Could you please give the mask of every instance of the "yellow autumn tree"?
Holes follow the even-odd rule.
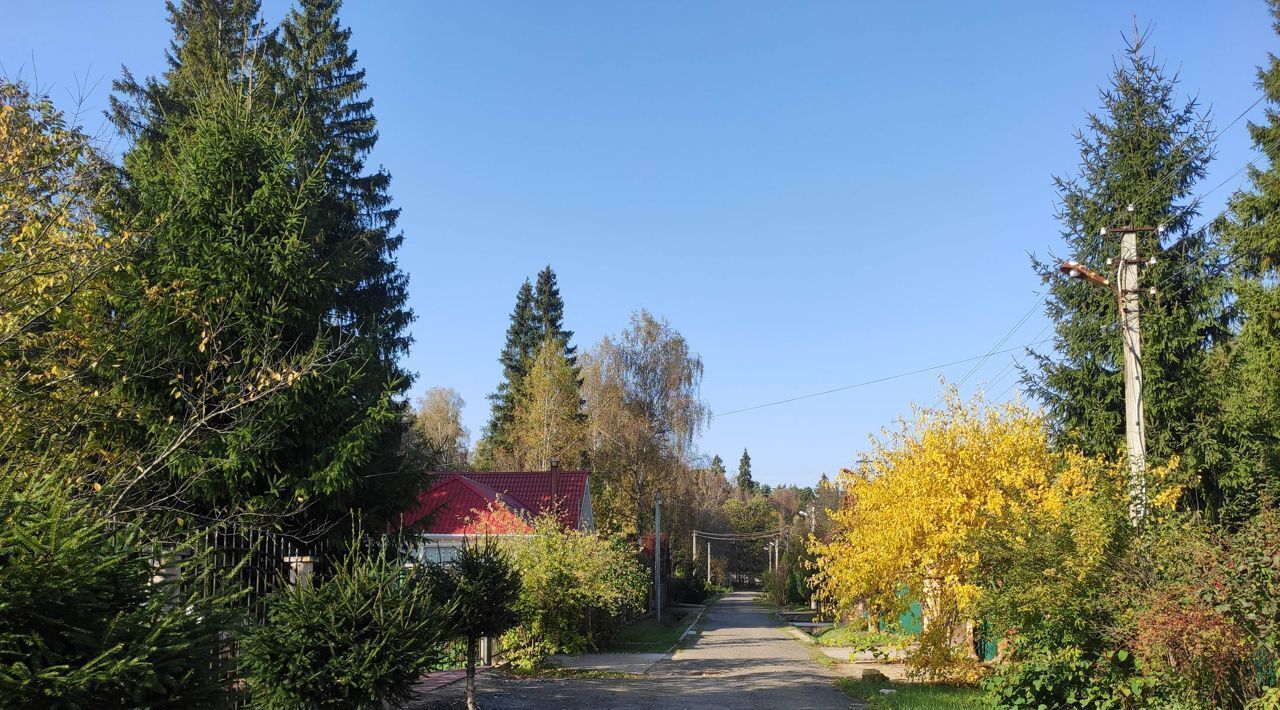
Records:
[[[952,390],[940,409],[919,409],[895,431],[886,431],[856,469],[842,471],[838,480],[845,495],[841,508],[831,514],[836,532],[828,541],[811,540],[818,588],[822,595],[847,611],[864,604],[873,617],[895,617],[918,601],[925,626],[917,661],[927,671],[953,665],[968,656],[965,641],[972,641],[972,627],[982,587],[975,575],[980,560],[972,542],[980,534],[1015,518],[1027,506],[1060,510],[1065,501],[1088,490],[1089,482],[1064,454],[1051,450],[1046,427],[1038,415],[1018,403],[987,407],[979,398],[965,405]]]
[[[563,354],[563,345],[554,338],[548,338],[539,348],[517,393],[512,436],[519,467],[523,470],[540,470],[548,468],[553,458],[568,466],[576,466],[587,446],[585,420],[581,413],[580,391],[576,373]]]
[[[113,456],[106,449],[83,442],[91,421],[121,415],[95,381],[93,370],[106,350],[93,327],[86,325],[87,304],[102,300],[104,275],[118,266],[133,247],[134,239],[127,235],[110,235],[95,219],[105,166],[87,135],[71,125],[46,96],[35,94],[25,82],[0,80],[0,435],[6,443],[3,461],[12,464],[26,451],[41,467],[49,467],[53,452],[65,452],[70,460],[103,463]]]

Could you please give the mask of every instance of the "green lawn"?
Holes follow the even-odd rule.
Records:
[[[860,628],[851,626],[844,626],[831,628],[815,638],[818,644],[824,646],[843,646],[859,648],[869,648],[875,646],[896,646],[901,644],[909,637],[899,634],[880,632],[870,632]]]
[[[675,625],[665,626],[648,617],[618,628],[605,651],[613,652],[664,653],[674,645],[695,617],[696,612],[685,612]]]
[[[895,684],[866,682],[850,678],[843,678],[836,681],[837,689],[851,697],[869,701],[871,708],[879,710],[930,710],[978,708],[986,708],[983,693],[979,689],[937,685],[906,683]],[[892,688],[898,692],[887,695],[880,695],[881,688]]]

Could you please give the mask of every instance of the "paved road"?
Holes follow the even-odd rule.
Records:
[[[779,622],[753,600],[753,593],[735,591],[708,608],[701,623],[703,632],[696,642],[654,665],[644,677],[619,679],[517,679],[482,675],[477,681],[479,707],[488,710],[519,710],[577,708],[683,708],[702,710],[776,708],[819,709],[860,707],[833,687],[836,676],[814,661],[810,649],[779,628]],[[450,707],[456,703],[462,688],[460,683],[446,689],[447,695],[426,707]]]

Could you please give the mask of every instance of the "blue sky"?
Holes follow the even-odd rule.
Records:
[[[496,360],[518,284],[549,262],[559,275],[568,325],[581,349],[624,327],[631,312],[642,307],[671,321],[705,361],[703,395],[714,411],[725,412],[987,353],[1033,305],[1040,287],[1026,256],[1058,245],[1051,175],[1071,173],[1078,158],[1071,133],[1094,108],[1133,17],[1156,26],[1151,47],[1223,126],[1257,99],[1254,70],[1277,45],[1263,2],[879,3],[829,2],[350,2],[344,14],[368,77],[382,136],[373,160],[390,170],[406,239],[399,261],[410,276],[416,342],[407,364],[419,374],[414,393],[432,385],[454,386],[467,401],[466,424],[478,435],[500,372]],[[957,381],[970,370],[970,363],[810,399],[714,419],[699,446],[735,465],[744,445],[751,450],[757,481],[807,484],[852,463],[871,435],[916,403],[936,400],[939,373]],[[8,76],[33,74],[65,106],[78,81],[98,82],[85,123],[93,129],[122,63],[140,76],[161,71],[168,34],[162,2],[8,1],[0,28],[0,62]],[[1242,120],[1222,135],[1206,190],[1254,157]],[[989,389],[998,395],[1009,387],[1008,355],[996,355],[965,383],[965,393],[1005,372]],[[1045,325],[1039,310],[1008,339],[1008,347],[1032,341]],[[264,9],[272,22],[284,14],[287,3],[268,0]],[[1236,185],[1235,181],[1206,200],[1213,211]]]

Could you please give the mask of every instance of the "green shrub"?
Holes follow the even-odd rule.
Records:
[[[669,581],[669,591],[671,600],[678,604],[701,604],[713,594],[702,579],[676,576]]]
[[[1264,693],[1260,687],[1256,689],[1257,694],[1271,698],[1256,704],[1264,707],[1268,701],[1280,707],[1280,680],[1277,676],[1280,669],[1280,553],[1280,511],[1269,505],[1225,539],[1221,555],[1220,574],[1203,586],[1199,596],[1216,610],[1226,614],[1256,642],[1254,679],[1258,685],[1269,689]]]
[[[192,546],[184,543],[163,547],[152,544],[137,523],[113,523],[97,512],[90,499],[70,496],[68,480],[25,480],[20,487],[12,476],[0,485],[0,607],[0,705],[11,707],[75,708],[80,707],[217,707],[229,701],[220,632],[231,620],[222,599],[203,597],[195,576],[200,559]],[[160,567],[172,573],[153,580]]]
[[[624,539],[604,539],[593,533],[566,530],[554,518],[544,517],[535,522],[533,536],[507,539],[504,543],[521,575],[522,589],[518,606],[522,622],[503,637],[503,645],[514,664],[526,667],[536,664],[546,655],[557,653],[579,653],[599,649],[618,617],[643,605],[650,577]]]
[[[1016,660],[1003,663],[982,682],[994,706],[998,708],[1084,708],[1099,710],[1140,706],[1145,696],[1152,695],[1152,683],[1137,675],[1133,657],[1125,650],[1096,657],[1075,645],[1051,649],[1036,645],[1016,653]]]
[[[242,641],[242,665],[254,706],[277,708],[382,708],[384,703],[401,703],[412,698],[412,685],[441,658],[447,633],[445,625],[453,610],[433,602],[427,567],[406,567],[403,559],[383,549],[372,551],[355,548],[338,563],[330,576],[318,582],[305,581],[273,593],[268,599],[268,621],[251,629]]]

